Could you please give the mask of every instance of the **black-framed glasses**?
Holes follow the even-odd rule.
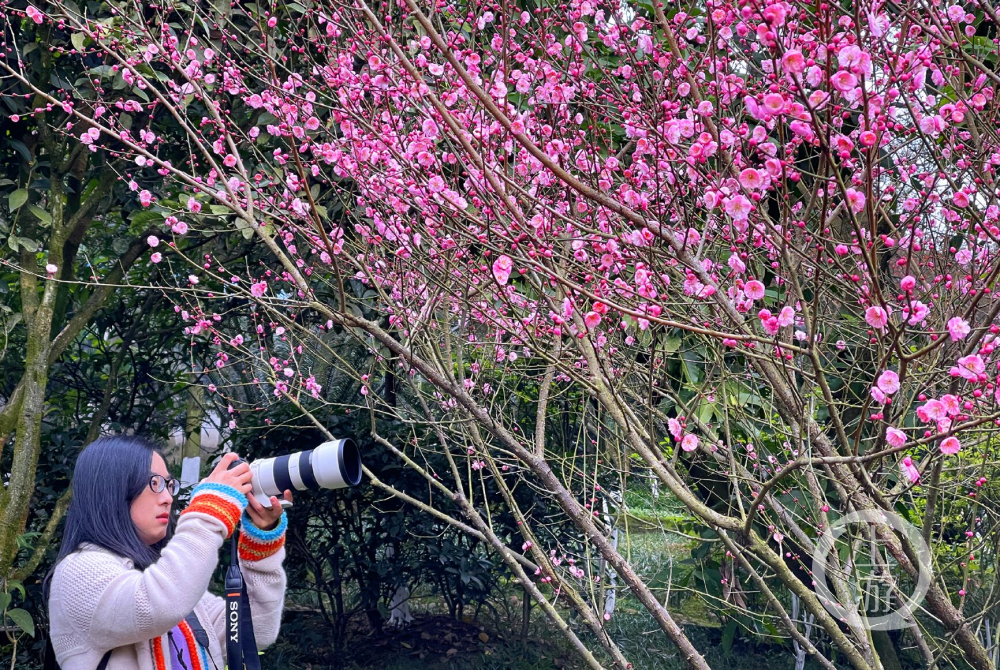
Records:
[[[181,484],[178,479],[165,477],[154,473],[150,478],[149,487],[153,492],[158,494],[167,489],[172,496],[176,497],[180,490]]]

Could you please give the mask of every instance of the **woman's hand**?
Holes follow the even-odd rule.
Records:
[[[230,470],[229,466],[240,457],[236,453],[230,452],[223,455],[213,471],[202,481],[226,485],[234,488],[245,495],[252,498],[251,494],[252,488],[252,475],[249,464],[245,462],[238,465]]]
[[[270,500],[271,505],[270,509],[266,508],[252,495],[248,495],[248,506],[245,511],[254,525],[262,530],[271,530],[277,526],[280,521],[283,510],[277,497],[271,495]],[[290,490],[286,490],[283,495],[283,499],[292,502],[292,494]]]

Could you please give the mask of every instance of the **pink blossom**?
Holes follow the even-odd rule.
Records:
[[[142,190],[139,194],[139,198],[140,204],[144,207],[149,207],[152,202],[153,197],[151,193],[147,190]]]
[[[900,462],[899,466],[902,474],[908,479],[911,484],[914,484],[918,482],[920,478],[919,470],[914,465],[910,456],[905,456]]]
[[[601,314],[595,311],[589,311],[584,317],[584,321],[588,329],[592,330],[600,324],[602,319]]]
[[[26,16],[31,19],[34,23],[39,24],[43,23],[44,14],[39,10],[33,6],[28,5],[25,10]]]
[[[940,451],[946,455],[954,455],[958,453],[961,448],[961,443],[955,436],[951,436],[944,439],[940,444]]]
[[[752,203],[745,197],[739,194],[728,199],[725,203],[724,208],[727,214],[735,221],[746,221],[753,208]]]
[[[842,134],[838,134],[833,139],[833,145],[843,154],[849,155],[853,149],[854,145],[850,138]]]
[[[766,332],[770,335],[776,335],[780,329],[780,325],[777,318],[772,316],[762,319],[762,324]]]
[[[513,260],[508,256],[502,255],[494,262],[492,267],[494,276],[497,282],[501,285],[506,285],[513,267]]]
[[[888,322],[888,315],[885,309],[880,306],[870,306],[865,313],[865,321],[872,327],[882,331]]]
[[[970,332],[970,325],[962,318],[957,316],[950,319],[947,324],[947,328],[951,341],[958,341],[964,339]]]
[[[150,257],[150,261],[155,264],[162,262],[162,254],[159,252],[153,252]]]
[[[681,446],[684,451],[688,452],[696,450],[699,444],[699,439],[696,435],[690,434],[685,434],[681,441]]]
[[[923,422],[931,422],[945,417],[946,411],[942,403],[935,399],[930,399],[923,405],[917,408],[916,412],[919,419]]]
[[[50,263],[46,265],[46,271],[49,275],[53,275],[58,272],[58,266]]]
[[[950,369],[949,373],[953,376],[959,376],[970,381],[977,381],[979,375],[985,372],[985,364],[982,358],[978,354],[973,354],[958,359],[958,365]]]
[[[886,440],[889,445],[893,447],[903,447],[906,443],[906,436],[903,431],[894,427],[888,427],[886,431]]]
[[[952,200],[953,204],[957,207],[962,208],[968,207],[970,202],[968,197],[963,191],[958,191],[953,195]]]
[[[782,58],[782,65],[787,72],[798,74],[804,72],[806,65],[806,61],[801,52],[796,49],[792,49],[785,52]]]
[[[745,189],[754,190],[762,188],[764,184],[764,180],[763,177],[759,171],[753,168],[745,168],[740,174],[739,182]]]
[[[886,394],[879,388],[876,386],[872,387],[870,392],[873,399],[877,404],[884,404],[886,400]]]
[[[773,26],[782,26],[785,22],[787,13],[786,4],[779,2],[774,2],[766,7],[762,13],[763,18],[768,25]]]
[[[836,90],[842,93],[853,90],[857,85],[857,79],[855,75],[842,69],[830,77],[831,83]]]
[[[786,306],[781,309],[777,318],[778,324],[782,327],[786,327],[794,323],[795,315],[795,309],[790,306]]]
[[[447,185],[443,178],[439,175],[433,175],[428,181],[428,190],[432,193],[439,193],[447,189]]]
[[[194,213],[198,213],[202,210],[202,204],[193,197],[189,197],[186,204],[188,210]]]
[[[907,324],[914,325],[921,323],[926,317],[929,312],[929,308],[921,301],[913,301],[911,305],[905,306],[903,309],[904,315],[908,315]]]
[[[674,439],[679,441],[683,434],[683,428],[680,422],[675,418],[669,418],[667,422],[668,426],[668,430],[674,438]]]
[[[898,391],[900,387],[899,378],[897,373],[890,370],[886,370],[878,377],[877,384],[878,388],[888,395],[892,395]]]
[[[848,204],[852,211],[856,213],[860,212],[865,208],[866,198],[863,193],[852,188],[848,188],[846,191],[846,196]]]
[[[946,412],[950,416],[954,416],[960,413],[961,409],[961,404],[959,398],[952,394],[946,394],[941,397],[940,401]]]
[[[773,114],[779,114],[785,106],[785,100],[780,93],[769,93],[763,97],[763,107]]]
[[[266,294],[267,289],[267,285],[266,281],[261,281],[251,285],[250,289],[251,293],[254,297],[261,297]]]
[[[921,118],[918,124],[921,131],[933,137],[940,135],[944,130],[946,126],[946,123],[940,115],[935,114]]]
[[[908,293],[915,287],[916,281],[914,277],[910,275],[907,275],[900,280],[900,288],[904,291]]]
[[[728,257],[727,263],[734,272],[738,274],[742,274],[746,271],[746,267],[742,260],[740,259],[738,254],[734,253]]]
[[[855,73],[867,75],[871,73],[871,56],[856,45],[848,45],[841,49],[838,54],[838,63],[841,68]]]
[[[748,280],[744,286],[744,293],[750,300],[758,300],[764,297],[765,293],[765,287],[759,280]]]
[[[154,235],[147,236],[147,243],[150,247],[154,248],[158,246],[160,242],[158,237]]]

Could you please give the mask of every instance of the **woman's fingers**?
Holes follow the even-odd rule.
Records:
[[[248,499],[248,504],[252,511],[260,514],[263,510],[263,505],[257,500],[255,496],[249,494]]]
[[[240,457],[234,452],[229,452],[224,454],[213,470],[212,475],[215,475],[228,470],[231,463]]]

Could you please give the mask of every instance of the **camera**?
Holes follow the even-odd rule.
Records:
[[[270,496],[280,497],[285,490],[302,491],[320,489],[337,489],[356,485],[361,481],[362,467],[359,449],[353,440],[345,438],[328,441],[312,449],[253,461],[250,465],[252,476],[252,494],[264,507],[270,507]],[[229,470],[245,460],[238,459],[230,465]],[[282,507],[291,506],[289,502],[281,500]]]

